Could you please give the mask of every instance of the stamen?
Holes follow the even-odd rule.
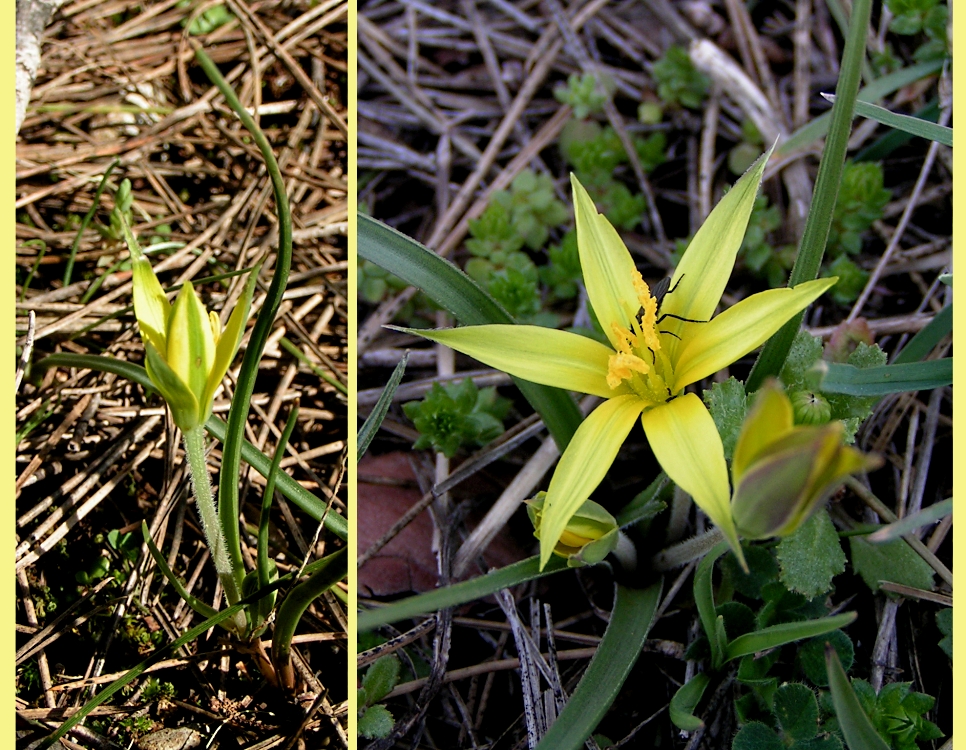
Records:
[[[607,384],[612,389],[616,389],[624,380],[628,380],[632,377],[634,372],[644,375],[648,373],[650,368],[644,360],[633,354],[620,352],[610,356],[608,365]]]

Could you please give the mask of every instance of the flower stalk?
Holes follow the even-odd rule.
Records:
[[[192,488],[198,513],[216,572],[224,590],[226,598],[230,605],[238,602],[242,597],[237,585],[221,528],[211,482],[211,477],[206,460],[205,431],[202,424],[183,432],[183,441]],[[243,612],[238,612],[230,620],[239,634],[244,633],[248,625]]]

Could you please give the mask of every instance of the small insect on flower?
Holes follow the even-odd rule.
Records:
[[[665,296],[674,292],[678,287],[686,274],[682,274],[672,288],[670,285],[671,277],[667,276],[662,278],[651,290],[651,294],[657,304],[657,313],[661,313],[661,307]],[[675,319],[683,322],[698,323],[706,323],[710,321],[688,319],[671,313],[663,313],[657,319],[654,325],[657,325],[667,318]],[[645,310],[642,306],[637,313],[638,322],[641,323],[642,319],[645,314]],[[677,334],[670,331],[660,330],[657,333],[669,334],[680,340],[681,337]]]

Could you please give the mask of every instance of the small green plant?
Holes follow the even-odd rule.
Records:
[[[658,96],[667,104],[678,105],[692,109],[699,109],[707,95],[710,84],[709,78],[695,68],[687,51],[682,47],[672,44],[658,61],[653,64],[652,75],[656,83]]]
[[[115,195],[115,204],[110,214],[108,226],[95,225],[103,237],[119,241],[124,239],[123,227],[133,225],[133,214],[132,210],[133,198],[130,180],[125,178],[121,182]]]
[[[885,207],[891,198],[891,192],[883,187],[883,173],[880,165],[870,162],[849,162],[844,166],[838,198],[833,214],[827,245],[827,254],[834,258],[843,254],[858,255],[862,248],[862,236],[877,220],[881,219]]]
[[[796,750],[841,750],[842,743],[837,736],[824,732],[820,732],[818,703],[812,690],[802,683],[788,683],[776,689],[770,711],[769,722],[753,721],[745,724],[736,735],[732,744],[732,750],[782,750],[789,748]]]
[[[769,235],[781,227],[782,221],[781,213],[778,206],[770,205],[766,195],[759,195],[756,199],[747,231],[739,254],[745,266],[756,275],[767,280],[769,285],[776,288],[783,285],[794,262],[795,254],[794,246],[786,245],[775,248],[768,240]],[[833,288],[833,294],[838,285]]]
[[[569,76],[566,86],[560,85],[554,88],[554,96],[559,102],[570,105],[573,109],[575,118],[582,120],[593,114],[601,113],[607,101],[613,94],[614,83],[606,77],[599,79],[594,74],[588,73],[581,76],[574,74]]]
[[[174,685],[169,682],[159,680],[153,676],[147,676],[144,688],[141,694],[143,702],[149,702],[159,700],[172,700],[176,695],[176,691]]]
[[[831,350],[824,358],[822,341],[801,330],[796,336],[784,366],[779,377],[786,387],[792,399],[796,399],[796,394],[804,392],[813,394],[820,391],[814,386],[814,367],[823,358],[847,363],[861,369],[884,365],[887,359],[886,354],[878,345],[859,341],[853,350],[839,353],[844,359],[833,359]],[[845,440],[850,443],[854,441],[855,434],[861,424],[871,413],[879,398],[875,396],[856,396],[829,393],[822,395],[829,407],[828,420],[841,420],[845,425]],[[799,420],[804,417],[800,411]]]
[[[587,189],[600,209],[612,224],[624,229],[631,229],[639,223],[646,206],[644,196],[632,193],[626,185],[615,178],[615,171],[619,166],[628,162],[628,156],[615,130],[609,125],[602,127],[597,122],[572,120],[564,127],[559,142],[562,154],[580,181]],[[649,172],[666,160],[666,136],[660,130],[644,138],[634,135],[633,140],[635,151],[645,172]]]
[[[925,61],[947,57],[951,54],[947,29],[949,18],[949,7],[939,0],[886,0],[885,4],[894,16],[889,26],[889,30],[898,35],[906,36],[924,33],[927,39],[914,53],[914,59]]]
[[[538,269],[541,281],[548,289],[552,299],[561,300],[574,298],[578,291],[578,286],[582,279],[579,255],[577,245],[576,232],[572,230],[565,234],[560,244],[551,246],[548,253],[549,259],[548,263]]]
[[[154,726],[154,722],[149,716],[132,716],[120,720],[118,723],[122,735],[129,741],[134,741],[153,730]]]
[[[393,653],[378,658],[367,670],[362,680],[362,686],[357,690],[358,702],[358,733],[363,737],[371,739],[388,737],[394,724],[394,719],[390,711],[378,702],[389,694],[399,681],[400,661]]]
[[[478,388],[469,377],[458,383],[434,383],[422,401],[415,401],[404,404],[403,408],[406,415],[414,424],[421,435],[414,445],[415,449],[432,448],[443,453],[448,457],[454,457],[461,447],[469,445],[484,445],[503,433],[503,420],[509,409],[511,402],[497,394],[495,387]]]
[[[877,732],[893,750],[919,750],[918,741],[928,742],[944,736],[937,726],[924,717],[936,702],[933,697],[923,693],[912,691],[910,682],[898,682],[884,685],[877,695],[872,686],[864,680],[852,679],[852,686],[863,709]]]

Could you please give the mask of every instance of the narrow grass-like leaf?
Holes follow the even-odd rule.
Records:
[[[952,312],[952,304],[942,308],[925,327],[921,330],[910,340],[906,344],[895,358],[891,364],[905,364],[923,360],[936,345],[947,335],[951,332],[953,319]]]
[[[539,556],[534,556],[485,575],[398,601],[384,607],[359,612],[357,620],[357,632],[365,632],[386,624],[431,613],[444,608],[456,606],[485,597],[503,589],[568,569],[567,562],[563,557],[554,556],[541,573],[539,566]]]
[[[294,356],[311,370],[319,377],[334,387],[345,395],[349,394],[346,386],[311,360],[290,340],[283,336],[278,340],[281,347]]]
[[[297,401],[291,409],[285,425],[274,452],[260,508],[256,563],[258,586],[263,587],[270,584],[274,565],[269,558],[269,527],[271,510],[282,458],[297,421],[298,413]],[[266,620],[274,605],[274,598],[260,600],[257,612],[252,616],[253,629],[259,627]]]
[[[116,374],[142,386],[147,392],[156,392],[144,368],[138,365],[107,356],[55,353],[37,362],[33,367],[41,369],[56,366],[83,368]],[[286,474],[282,473],[277,476],[278,490],[316,521],[324,520],[327,529],[342,539],[346,539],[348,534],[346,519],[330,509],[326,514],[326,503],[304,488]],[[267,477],[272,461],[247,440],[242,445],[242,458],[263,476]],[[227,428],[225,422],[213,414],[205,425],[208,434],[223,442]]]
[[[536,750],[579,750],[609,710],[638,658],[652,624],[660,599],[663,580],[643,590],[617,585],[617,592],[609,623],[595,655],[568,702],[539,744]]]
[[[164,576],[175,589],[176,593],[196,612],[206,619],[213,617],[217,614],[217,610],[191,595],[185,588],[181,581],[170,568],[151,536],[146,523],[142,521],[141,531],[145,542],[152,557]],[[223,624],[223,626],[230,630],[227,626]]]
[[[99,199],[105,188],[112,172],[121,162],[116,157],[108,166],[94,194],[91,207],[83,218],[73,242],[65,268],[63,280],[63,287],[67,286],[71,283],[72,273],[77,253],[82,237],[99,206]]]
[[[789,287],[817,278],[821,266],[835,205],[837,200],[848,143],[855,102],[859,86],[871,11],[871,0],[854,0],[848,36],[846,41],[829,129],[813,192],[812,201],[796,259],[789,278]],[[746,382],[746,392],[751,393],[760,389],[766,378],[778,375],[786,359],[793,340],[800,327],[805,314],[804,310],[790,319],[764,346]]]
[[[896,364],[867,368],[859,368],[846,364],[820,361],[812,370],[816,377],[817,388],[823,392],[859,396],[879,396],[887,394],[930,389],[952,384],[953,369],[952,358]]]
[[[713,571],[716,560],[724,554],[728,548],[727,542],[721,542],[714,546],[699,564],[694,576],[693,591],[695,602],[703,628],[711,646],[712,656],[712,669],[718,669],[724,661],[724,653],[720,650],[716,637],[717,623],[717,615],[715,607],[713,585]]]
[[[704,722],[693,713],[701,699],[709,683],[710,679],[706,673],[699,673],[679,688],[671,699],[669,706],[669,718],[678,728],[684,731],[695,731],[704,726]]]
[[[767,650],[796,641],[821,635],[844,627],[856,619],[857,613],[851,612],[818,619],[786,623],[767,627],[739,637],[730,642],[727,648],[726,659],[730,660]]]
[[[223,533],[238,585],[240,590],[245,568],[240,549],[239,532],[238,480],[244,440],[244,432],[260,360],[286,287],[292,260],[292,229],[290,208],[282,176],[268,140],[213,62],[197,44],[193,43],[196,59],[213,85],[217,88],[248,131],[261,152],[272,183],[278,219],[278,247],[272,280],[250,336],[236,383],[228,418],[219,479],[219,515]]]
[[[864,710],[850,683],[834,648],[827,643],[825,653],[830,692],[838,721],[846,743],[850,750],[889,750],[889,746],[876,731]]]
[[[27,290],[28,290],[36,273],[46,254],[47,248],[47,244],[43,240],[38,239],[34,240],[28,240],[23,243],[24,246],[31,246],[36,245],[40,247],[36,258],[27,276],[22,285],[21,293],[18,301],[22,303],[25,299]]]
[[[643,520],[648,520],[665,508],[666,504],[660,498],[660,494],[669,483],[669,479],[666,473],[662,471],[650,484],[647,488],[634,497],[616,516],[618,525],[623,528]]]
[[[867,146],[856,153],[853,160],[857,162],[866,161],[883,161],[912,139],[912,135],[896,130],[888,130]],[[934,123],[939,120],[940,110],[938,99],[932,99],[927,105],[914,112],[913,116],[921,120],[925,119]]]
[[[897,539],[921,527],[939,520],[953,512],[953,499],[949,498],[943,501],[934,504],[896,522],[887,525],[866,537],[867,541],[874,543],[882,543]]]
[[[284,688],[290,690],[295,687],[295,676],[291,658],[291,642],[298,624],[306,609],[327,590],[345,577],[348,569],[348,547],[346,546],[323,559],[324,563],[304,581],[296,585],[287,593],[279,607],[275,622],[272,644],[272,658],[280,684]]]
[[[400,383],[405,371],[410,353],[406,352],[395,368],[391,376],[373,409],[358,432],[357,441],[357,462],[361,460],[379,429],[387,413],[396,390]]]
[[[855,114],[875,121],[892,128],[952,147],[953,143],[952,134],[952,128],[912,116],[896,113],[868,102],[857,100],[855,104]],[[836,96],[828,94],[821,94],[825,99],[834,103]]]
[[[872,102],[877,101],[911,84],[921,80],[940,71],[943,64],[943,60],[933,60],[912,65],[879,78],[863,88],[857,95],[857,100]],[[776,158],[783,158],[820,140],[829,131],[832,113],[828,112],[809,121],[809,123],[793,133],[776,151]]]
[[[495,300],[452,263],[399,232],[363,214],[358,215],[358,257],[372,262],[421,290],[441,306],[453,314],[462,325],[511,324],[516,322]],[[562,390],[540,385],[514,378],[514,382],[533,407],[541,416],[562,452],[583,419],[573,398]]]

